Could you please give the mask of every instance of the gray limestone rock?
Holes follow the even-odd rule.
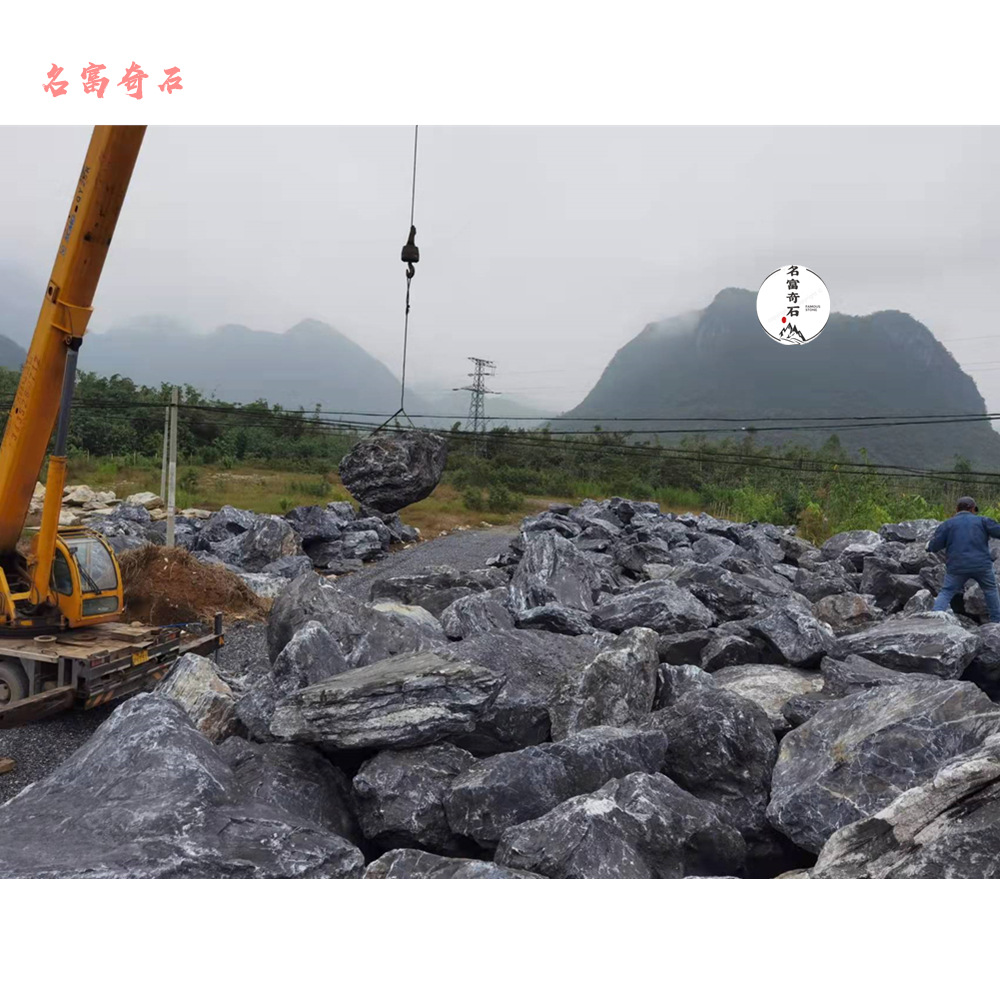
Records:
[[[840,642],[845,653],[854,653],[881,665],[896,670],[931,674],[951,680],[960,677],[975,655],[977,646],[976,635],[966,630],[948,612],[931,612],[888,620],[869,629],[841,637]]]
[[[704,687],[715,688],[716,684],[712,675],[700,667],[689,664],[679,665],[660,663],[657,673],[657,691],[653,706],[653,712],[673,704],[692,689]]]
[[[407,576],[384,578],[377,580],[372,584],[370,592],[372,601],[388,600],[403,604],[421,606],[438,617],[450,605],[461,598],[507,586],[507,575],[498,569],[490,568],[463,571],[447,566],[433,566],[421,573]]]
[[[371,863],[367,868],[363,877],[369,879],[533,879],[545,877],[524,871],[510,868],[487,861],[462,858],[446,858],[416,849],[397,849],[388,852]]]
[[[821,598],[815,602],[814,609],[817,618],[831,627],[837,635],[861,630],[875,623],[883,616],[872,595],[846,592],[841,594],[829,595]]]
[[[477,719],[492,705],[504,679],[486,669],[467,662],[445,659],[432,652],[406,653],[340,674],[297,692],[279,704],[271,722],[271,735],[333,749],[413,747],[433,743],[457,734],[472,732]]]
[[[354,446],[340,462],[339,473],[344,486],[359,502],[380,512],[392,513],[429,496],[440,480],[446,466],[448,447],[444,438],[426,431],[410,430],[371,435]]]
[[[700,686],[691,689],[672,705],[649,716],[642,724],[666,735],[667,749],[663,771],[682,788],[715,806],[721,819],[741,833],[747,841],[763,838],[767,830],[765,813],[769,798],[772,771],[778,752],[778,746],[768,717],[758,705],[727,690],[708,686]]]
[[[809,877],[822,879],[839,878],[897,879],[908,878],[951,878],[994,879],[1000,877],[1000,736],[990,735],[981,744],[945,762],[931,777],[904,792],[875,814],[838,829],[827,840]]]
[[[788,729],[789,724],[783,713],[784,705],[793,697],[817,691],[822,687],[822,679],[816,671],[769,664],[746,664],[723,668],[712,675],[717,685],[754,702],[765,711],[775,732],[780,733]]]
[[[421,845],[432,850],[455,851],[460,845],[448,824],[443,801],[454,779],[476,763],[476,757],[446,742],[407,750],[384,750],[363,764],[353,781],[360,823],[366,838],[382,844]]]
[[[681,878],[691,875],[726,875],[740,870],[747,850],[740,834],[720,820],[715,808],[685,791],[664,775],[638,773],[610,781],[595,792],[568,799],[541,817],[506,829],[495,854],[498,863],[556,878]]]
[[[559,740],[572,733],[595,726],[621,726],[630,724],[651,711],[656,693],[658,662],[656,651],[656,634],[649,629],[633,628],[624,633],[594,657],[579,673],[569,677],[549,705],[553,739]]]
[[[233,734],[236,724],[236,699],[231,688],[218,674],[212,661],[198,654],[188,653],[178,659],[157,687],[157,693],[178,703],[187,713],[198,730],[211,741],[218,742]]]
[[[513,629],[515,625],[514,619],[507,605],[508,594],[505,587],[461,597],[450,604],[441,612],[440,619],[442,629],[448,638],[455,640],[467,638],[485,632],[506,629]]]
[[[928,779],[945,761],[980,744],[989,735],[1000,733],[1000,711],[973,684],[914,678],[907,683],[868,689],[833,702],[783,738],[772,778],[772,795],[767,815],[772,825],[801,847],[817,854],[835,830],[879,812],[902,792]]]
[[[567,607],[556,603],[551,603],[519,612],[516,616],[516,624],[517,628],[538,629],[574,636],[593,633],[595,629],[591,622],[591,613]]]
[[[609,780],[636,772],[657,773],[663,765],[668,742],[661,732],[601,727],[595,727],[578,733],[560,742],[539,745],[485,759],[464,770],[454,781],[445,798],[445,808],[451,829],[487,847],[495,845],[507,828],[542,815],[572,796],[596,790]]]
[[[269,670],[256,673],[250,678],[245,692],[236,704],[236,713],[252,737],[259,741],[271,740],[270,725],[278,703],[301,689],[351,669],[338,644],[323,625],[315,621],[309,621],[302,625],[277,657]]]
[[[587,555],[556,532],[529,533],[524,536],[524,553],[510,581],[510,604],[515,613],[552,603],[579,610],[590,611],[601,588],[601,578],[597,567]]]
[[[806,668],[818,665],[823,656],[835,648],[835,637],[829,625],[820,621],[809,612],[794,605],[790,604],[777,609],[770,614],[751,623],[749,627],[751,634],[761,637],[783,661],[794,667]]]
[[[320,827],[309,818],[249,795],[219,752],[194,726],[180,705],[154,694],[140,694],[122,704],[81,748],[55,770],[0,807],[0,877],[25,878],[254,878],[277,877],[360,878],[364,864],[361,852],[341,836]]]
[[[640,584],[621,594],[604,599],[593,612],[592,621],[601,630],[620,633],[635,627],[642,627],[663,633],[680,633],[707,628],[715,624],[715,616],[700,600],[670,580],[660,580]]]

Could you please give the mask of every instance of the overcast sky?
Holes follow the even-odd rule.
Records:
[[[585,129],[425,128],[420,129],[416,213],[421,260],[413,286],[409,372],[413,381],[463,385],[470,354],[497,361],[495,388],[558,409],[578,403],[616,350],[652,321],[704,306],[727,285],[756,289],[770,271],[792,261],[811,268],[828,283],[834,311],[864,313],[893,307],[910,313],[932,330],[976,379],[991,409],[1000,410],[1000,350],[993,342],[1000,243],[1000,129]],[[97,296],[90,330],[99,331],[141,315],[170,315],[201,331],[229,322],[281,332],[307,316],[327,321],[399,372],[405,279],[398,252],[408,233],[413,129],[189,128],[157,126],[148,130]],[[0,262],[15,262],[37,275],[41,296],[89,137],[89,129],[0,128]]]

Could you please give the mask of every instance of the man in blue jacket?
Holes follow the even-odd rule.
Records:
[[[934,610],[948,610],[953,597],[962,592],[968,579],[974,579],[982,590],[992,622],[1000,622],[1000,600],[989,548],[989,537],[1000,538],[1000,524],[989,518],[978,515],[978,509],[972,497],[963,497],[958,500],[956,514],[939,525],[926,548],[930,553],[946,549],[946,573],[943,585],[934,603]]]

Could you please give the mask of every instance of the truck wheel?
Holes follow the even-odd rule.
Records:
[[[21,666],[7,662],[0,662],[0,708],[4,708],[26,697],[28,693],[28,682],[26,674]]]

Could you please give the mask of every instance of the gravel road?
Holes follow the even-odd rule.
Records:
[[[94,731],[113,711],[114,705],[86,711],[70,711],[46,720],[9,730],[0,730],[0,757],[12,757],[16,762],[15,771],[0,776],[0,805],[29,784],[47,775],[88,740]],[[435,565],[449,565],[459,569],[482,568],[490,557],[505,551],[518,529],[510,526],[457,532],[393,552],[388,557],[357,572],[337,578],[338,585],[357,598],[367,600],[372,582],[379,578],[415,573]],[[251,663],[266,658],[266,625],[236,625],[228,632],[226,644],[217,656],[220,669],[226,676],[237,677],[246,673]]]

